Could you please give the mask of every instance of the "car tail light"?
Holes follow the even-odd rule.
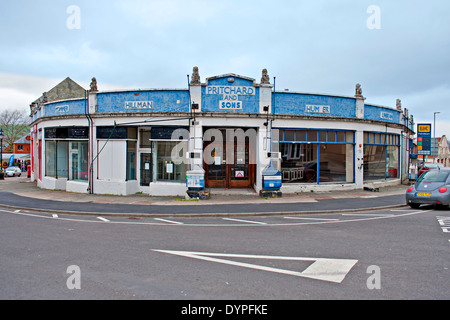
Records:
[[[439,189],[440,194],[441,193],[443,193],[447,192],[447,188],[445,187],[443,187]]]
[[[410,187],[407,191],[408,192],[412,192],[413,188],[414,187]]]

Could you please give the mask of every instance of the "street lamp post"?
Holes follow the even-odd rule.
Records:
[[[433,129],[434,131],[433,136],[435,143],[436,146],[436,142],[437,143],[435,134],[436,128],[436,114],[438,114],[441,112],[434,112],[434,120]],[[433,163],[435,163],[436,156],[434,154],[433,157]]]
[[[3,129],[0,129],[0,172],[3,172],[3,142],[4,134]]]

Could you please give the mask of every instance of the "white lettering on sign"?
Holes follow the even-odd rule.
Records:
[[[390,120],[392,121],[393,119],[393,115],[391,113],[385,112],[381,112],[380,117],[381,119]]]
[[[330,106],[328,105],[306,105],[305,112],[308,113],[318,113],[329,114],[330,112]]]
[[[255,88],[250,86],[208,86],[206,92],[208,94],[213,94],[220,95],[218,94],[233,95],[255,95]]]
[[[55,107],[55,111],[58,113],[65,113],[69,112],[69,107],[68,105],[64,105],[62,106],[57,106]]]
[[[224,100],[219,102],[219,109],[224,110],[241,110],[243,106],[241,101],[232,101]]]
[[[152,109],[153,107],[153,102],[151,101],[126,101],[125,104],[125,108],[128,109]]]

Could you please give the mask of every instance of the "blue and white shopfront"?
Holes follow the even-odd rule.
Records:
[[[398,102],[395,108],[366,104],[359,85],[354,96],[315,94],[275,90],[264,69],[260,83],[252,78],[231,74],[216,76],[201,80],[196,67],[187,89],[162,89],[107,91],[98,91],[94,84],[84,97],[32,104],[32,177],[40,187],[86,193],[127,195],[140,192],[152,195],[184,195],[187,189],[186,177],[192,168],[203,168],[206,189],[252,188],[256,191],[262,190],[264,169],[271,163],[282,174],[282,192],[297,192],[313,190],[359,189],[367,185],[382,185],[400,183],[408,178],[409,142],[412,137],[414,125],[412,117]]]

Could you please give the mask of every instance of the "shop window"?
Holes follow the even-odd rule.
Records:
[[[284,140],[289,141],[295,141],[295,131],[293,130],[287,130],[285,131]]]
[[[132,180],[136,180],[136,141],[127,141],[127,160],[126,169],[127,167],[126,175],[126,179],[127,181]]]
[[[56,141],[46,141],[45,154],[45,170],[46,176],[52,177],[56,177]]]
[[[380,145],[364,145],[364,180],[374,180],[385,179],[386,157],[386,146]]]
[[[50,140],[46,142],[46,176],[58,178],[66,178],[70,180],[88,180],[88,141],[56,141]]]
[[[388,146],[387,149],[387,156],[386,160],[387,168],[387,173],[386,178],[398,178],[399,158],[398,160],[399,154],[399,148],[396,146]]]
[[[296,133],[296,141],[307,141],[306,137],[307,133],[306,132],[308,131],[304,130],[297,130]]]
[[[57,177],[60,178],[68,178],[69,169],[68,166],[68,142],[66,141],[58,141],[56,147],[57,145],[57,164],[56,162],[57,168]]]
[[[177,141],[157,141],[153,143],[156,147],[156,153],[155,151],[156,159],[156,180],[159,181],[182,182],[186,182],[186,172],[187,166],[184,154],[187,149],[187,142],[185,141],[181,142]]]
[[[327,142],[327,131],[319,131],[319,141],[322,142]]]
[[[151,129],[149,128],[144,128],[139,130],[139,147],[142,148],[151,148],[151,141],[150,143],[151,135]]]
[[[88,181],[88,166],[89,168],[88,159],[88,142],[81,141],[77,142],[69,142],[69,180],[73,180]]]
[[[320,162],[319,164],[320,176],[319,182],[353,182],[353,145],[341,144],[322,144],[320,147]]]
[[[350,131],[307,130],[281,130],[280,135],[282,138],[279,145],[281,156],[281,166],[283,183],[331,183],[354,182],[354,132]],[[296,143],[288,140],[292,135],[292,133],[286,134],[288,132],[295,132],[296,141],[302,141]]]
[[[333,143],[337,142],[337,140],[336,135],[337,137],[337,132],[335,131],[328,131],[328,142]]]
[[[319,141],[318,140],[318,131],[308,131],[307,137],[308,141],[313,142]]]
[[[364,180],[370,181],[371,180],[380,180],[394,178],[398,178],[399,174],[399,136],[394,134],[370,132],[364,132],[364,139],[365,143],[364,148]]]

